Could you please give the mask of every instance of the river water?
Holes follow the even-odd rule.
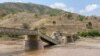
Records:
[[[1,54],[0,52],[0,56],[100,56],[100,48],[96,48],[88,47],[76,46],[70,45],[68,46],[55,46],[51,48],[47,48],[42,50],[30,51],[27,52],[21,49],[17,49],[12,51],[11,53],[10,50],[13,50],[11,49],[9,50],[8,48],[9,51],[3,52],[3,50]],[[1,51],[1,50],[0,49],[0,51]]]
[[[24,55],[29,56],[100,56],[100,52],[99,54],[100,50],[99,48],[86,47],[82,48],[84,47],[74,46],[75,47],[71,46],[64,46],[66,47],[62,46],[58,46],[56,47],[52,47],[54,48],[47,49],[43,51],[43,50],[35,52],[30,52]]]
[[[3,44],[0,44],[0,56],[100,56],[100,43],[96,43],[95,45],[91,44],[91,46],[88,42],[89,46],[85,45],[87,46],[83,45],[81,45],[74,43],[69,43],[71,44],[63,45],[58,45],[48,48],[43,49],[43,50],[29,51],[28,52],[24,51],[23,45],[21,44],[16,44],[18,45],[12,44],[14,45],[5,44],[7,45]],[[81,42],[78,42],[81,44],[87,44],[84,42],[85,43]]]

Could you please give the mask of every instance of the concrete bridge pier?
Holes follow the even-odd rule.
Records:
[[[28,51],[36,50],[40,50],[44,48],[43,43],[39,36],[35,35],[28,35],[27,38],[27,40],[25,40],[25,50]]]
[[[62,39],[61,44],[65,46],[67,43],[67,37],[66,36],[62,36]]]
[[[79,38],[77,34],[75,34],[66,36],[67,38],[67,42],[69,43],[70,42],[74,42]]]
[[[74,40],[72,36],[70,35],[65,37],[67,38],[67,43],[74,42]]]
[[[78,37],[78,36],[74,34],[75,35],[72,35],[74,41],[76,41]]]

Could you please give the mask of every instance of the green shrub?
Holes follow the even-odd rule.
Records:
[[[22,26],[23,29],[30,29],[30,28],[29,24],[25,23],[23,23]]]
[[[14,38],[18,38],[18,35],[6,35],[9,37]]]
[[[88,36],[94,36],[92,37],[96,36],[100,36],[100,32],[95,30],[91,31],[89,31],[88,34]]]
[[[71,20],[73,19],[73,17],[72,13],[68,13],[67,16],[68,19]]]
[[[68,13],[67,17],[70,18],[72,17],[72,14],[70,13]]]
[[[56,21],[51,22],[54,24],[56,24]]]
[[[88,29],[92,29],[92,23],[90,22],[89,21],[86,25],[86,26]]]
[[[36,31],[40,30],[36,27],[32,30]]]
[[[92,36],[93,37],[100,36],[100,32],[95,30],[91,30],[93,31],[84,32],[80,32],[78,33],[80,37],[81,36],[85,37],[88,36]]]
[[[37,14],[34,15],[36,19],[37,18],[40,16]]]
[[[56,9],[53,9],[49,11],[50,16],[55,16],[60,15],[60,11]]]
[[[19,38],[19,35],[15,34],[17,35],[7,34],[0,34],[1,39],[3,37],[4,38],[8,37],[9,38]]]
[[[79,15],[79,20],[82,21],[84,20],[84,16]]]
[[[81,36],[85,37],[89,34],[86,32],[79,32],[78,34]]]

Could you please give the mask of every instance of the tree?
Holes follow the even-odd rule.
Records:
[[[70,13],[67,14],[68,19],[72,19],[72,14]]]
[[[79,20],[82,21],[84,20],[84,16],[79,15]]]
[[[34,18],[38,18],[39,17],[38,14],[33,15],[36,17]]]
[[[56,21],[51,22],[54,24],[56,24]]]
[[[60,10],[54,9],[53,9],[48,12],[50,15],[51,16],[55,16],[60,15]]]
[[[86,25],[86,26],[88,29],[92,29],[92,23],[90,22],[89,21]]]
[[[30,28],[29,24],[25,23],[23,23],[22,26],[23,29],[30,29]]]

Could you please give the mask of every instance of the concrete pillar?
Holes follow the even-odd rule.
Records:
[[[73,42],[74,42],[73,37],[71,36],[67,36],[67,41],[68,43]]]
[[[76,34],[72,35],[72,36],[75,42],[78,38],[79,38],[77,34]]]
[[[74,42],[74,38],[71,34],[71,41]]]
[[[44,45],[43,47],[43,43],[39,36],[34,35],[29,35],[27,38],[26,42],[25,40],[25,50],[27,51],[38,50],[43,49]]]
[[[62,37],[62,43],[61,41],[62,45],[66,45],[67,43],[67,37],[65,36]]]

